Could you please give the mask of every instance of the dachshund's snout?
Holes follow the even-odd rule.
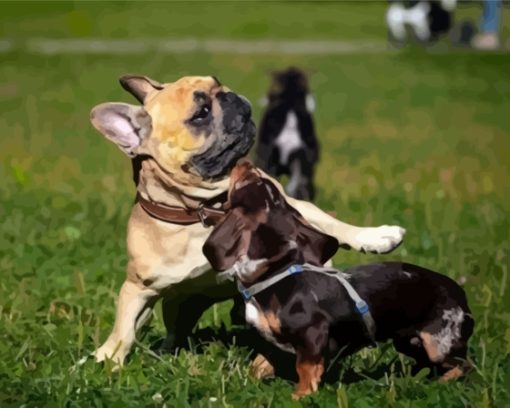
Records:
[[[230,182],[231,186],[235,186],[236,183],[245,179],[254,169],[254,167],[250,160],[245,158],[241,158],[237,163],[232,170],[230,176]]]

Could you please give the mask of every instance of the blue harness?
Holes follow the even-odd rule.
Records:
[[[348,281],[344,273],[335,269],[306,264],[302,265],[298,264],[294,264],[283,271],[275,275],[268,279],[256,283],[247,288],[242,285],[237,278],[237,286],[238,290],[244,298],[245,302],[250,300],[255,295],[270,287],[276,283],[290,276],[299,274],[305,271],[310,271],[320,273],[333,278],[336,278],[346,290],[348,294],[353,301],[357,312],[360,316],[364,324],[368,336],[373,343],[375,343],[375,338],[376,326],[368,305],[366,301],[362,299],[352,285]],[[233,268],[218,275],[220,279],[235,277],[237,273]]]

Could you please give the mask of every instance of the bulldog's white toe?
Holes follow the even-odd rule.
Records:
[[[70,366],[69,371],[71,373],[73,373],[79,370],[80,367],[86,363],[91,356],[91,354],[90,354],[88,355],[87,355],[78,360],[74,365]]]
[[[121,366],[123,363],[123,358],[120,354],[119,348],[112,348],[104,344],[103,346],[94,351],[92,354],[98,363],[102,362],[108,359],[115,363],[117,365]]]
[[[381,254],[390,252],[400,245],[406,232],[405,229],[398,226],[392,226],[385,225],[377,227],[372,227],[364,228],[357,234],[356,239],[358,241],[361,251],[366,252],[378,253]]]
[[[79,360],[78,361],[75,365],[78,366],[80,366],[86,363],[89,358],[92,356],[89,355],[87,355],[83,357]]]

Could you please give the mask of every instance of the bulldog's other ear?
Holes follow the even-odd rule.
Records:
[[[149,114],[141,107],[123,103],[105,103],[94,107],[90,114],[90,118],[93,126],[107,138],[113,142],[123,151],[129,156],[132,157],[136,155],[134,151],[140,144],[142,140],[150,134],[152,127],[151,118]]]
[[[134,96],[139,102],[144,103],[146,96],[151,92],[155,90],[161,90],[165,87],[160,83],[145,76],[133,75],[124,75],[118,80],[123,88]]]

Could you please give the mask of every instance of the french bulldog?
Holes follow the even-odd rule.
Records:
[[[127,277],[120,290],[113,330],[104,344],[93,353],[97,361],[108,359],[121,365],[135,341],[136,331],[150,318],[152,309],[158,299],[163,298],[163,316],[168,335],[162,347],[168,349],[184,344],[204,310],[214,303],[234,296],[237,288],[231,283],[217,284],[214,273],[202,252],[202,246],[212,230],[208,227],[221,215],[229,184],[229,174],[238,159],[246,155],[253,144],[256,130],[252,120],[250,103],[211,76],[194,76],[184,77],[172,83],[160,83],[145,76],[127,75],[120,78],[121,85],[139,101],[141,105],[113,102],[100,104],[91,110],[91,122],[96,129],[121,149],[132,160],[137,196],[127,227],[127,248],[128,254]],[[362,228],[344,223],[328,215],[313,204],[288,198],[289,202],[312,224],[337,238],[343,246],[365,252],[387,253],[401,243],[406,230],[396,226],[386,226]]]

